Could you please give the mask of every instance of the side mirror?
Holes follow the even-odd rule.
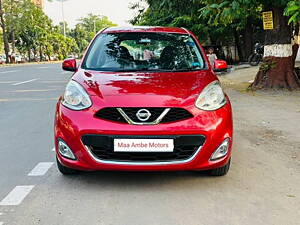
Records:
[[[66,71],[75,72],[77,71],[77,64],[76,59],[72,58],[64,60],[63,64],[62,65],[62,69]]]
[[[226,71],[228,68],[227,62],[223,60],[217,59],[216,58],[214,65],[214,71],[217,72]]]

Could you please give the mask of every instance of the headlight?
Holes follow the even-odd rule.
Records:
[[[67,85],[62,102],[63,105],[73,110],[82,110],[90,107],[92,104],[91,100],[89,96],[82,86],[76,82],[72,80],[67,84]]]
[[[223,91],[218,81],[214,81],[206,86],[201,93],[196,101],[195,105],[196,105],[197,108],[207,111],[211,111],[216,110],[220,108],[226,104],[226,99]]]

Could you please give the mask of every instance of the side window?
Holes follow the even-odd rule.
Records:
[[[203,68],[204,66],[204,64],[203,57],[202,57],[200,52],[196,44],[192,38],[189,38],[188,43],[187,41],[187,46],[188,46],[192,55],[193,60],[192,65],[194,67],[198,67]]]

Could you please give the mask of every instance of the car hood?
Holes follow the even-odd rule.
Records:
[[[217,78],[208,70],[201,71],[165,73],[157,72],[148,72],[144,73],[138,72],[131,73],[127,72],[115,73],[117,72],[101,72],[80,70],[73,77],[73,79],[81,84],[87,91],[90,96],[98,96],[100,99],[108,101],[116,98],[123,104],[129,105],[131,104],[136,105],[137,101],[142,101],[145,105],[145,101],[149,100],[149,106],[155,100],[154,102],[160,102],[164,101],[165,106],[169,100],[169,105],[178,104],[191,98],[195,98],[203,89],[206,85]],[[137,96],[141,96],[138,99]]]

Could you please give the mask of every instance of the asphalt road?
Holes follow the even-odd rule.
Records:
[[[299,164],[292,155],[270,154],[270,151],[281,149],[283,144],[289,149],[288,140],[280,144],[275,141],[273,145],[263,141],[254,136],[272,129],[263,130],[250,122],[256,121],[246,117],[254,112],[246,108],[248,99],[235,92],[230,93],[235,109],[236,132],[232,168],[226,177],[211,177],[194,172],[158,172],[154,173],[104,172],[82,173],[78,175],[66,177],[61,175],[56,169],[53,148],[53,120],[56,101],[63,92],[65,85],[71,74],[61,70],[59,64],[45,64],[0,68],[0,221],[0,225],[31,225],[35,224],[56,225],[80,225],[84,224],[97,225],[212,225],[216,224],[241,225],[260,225],[270,224],[287,225],[300,224],[299,215],[300,206],[299,201],[300,193]],[[270,118],[270,123],[277,118]]]

